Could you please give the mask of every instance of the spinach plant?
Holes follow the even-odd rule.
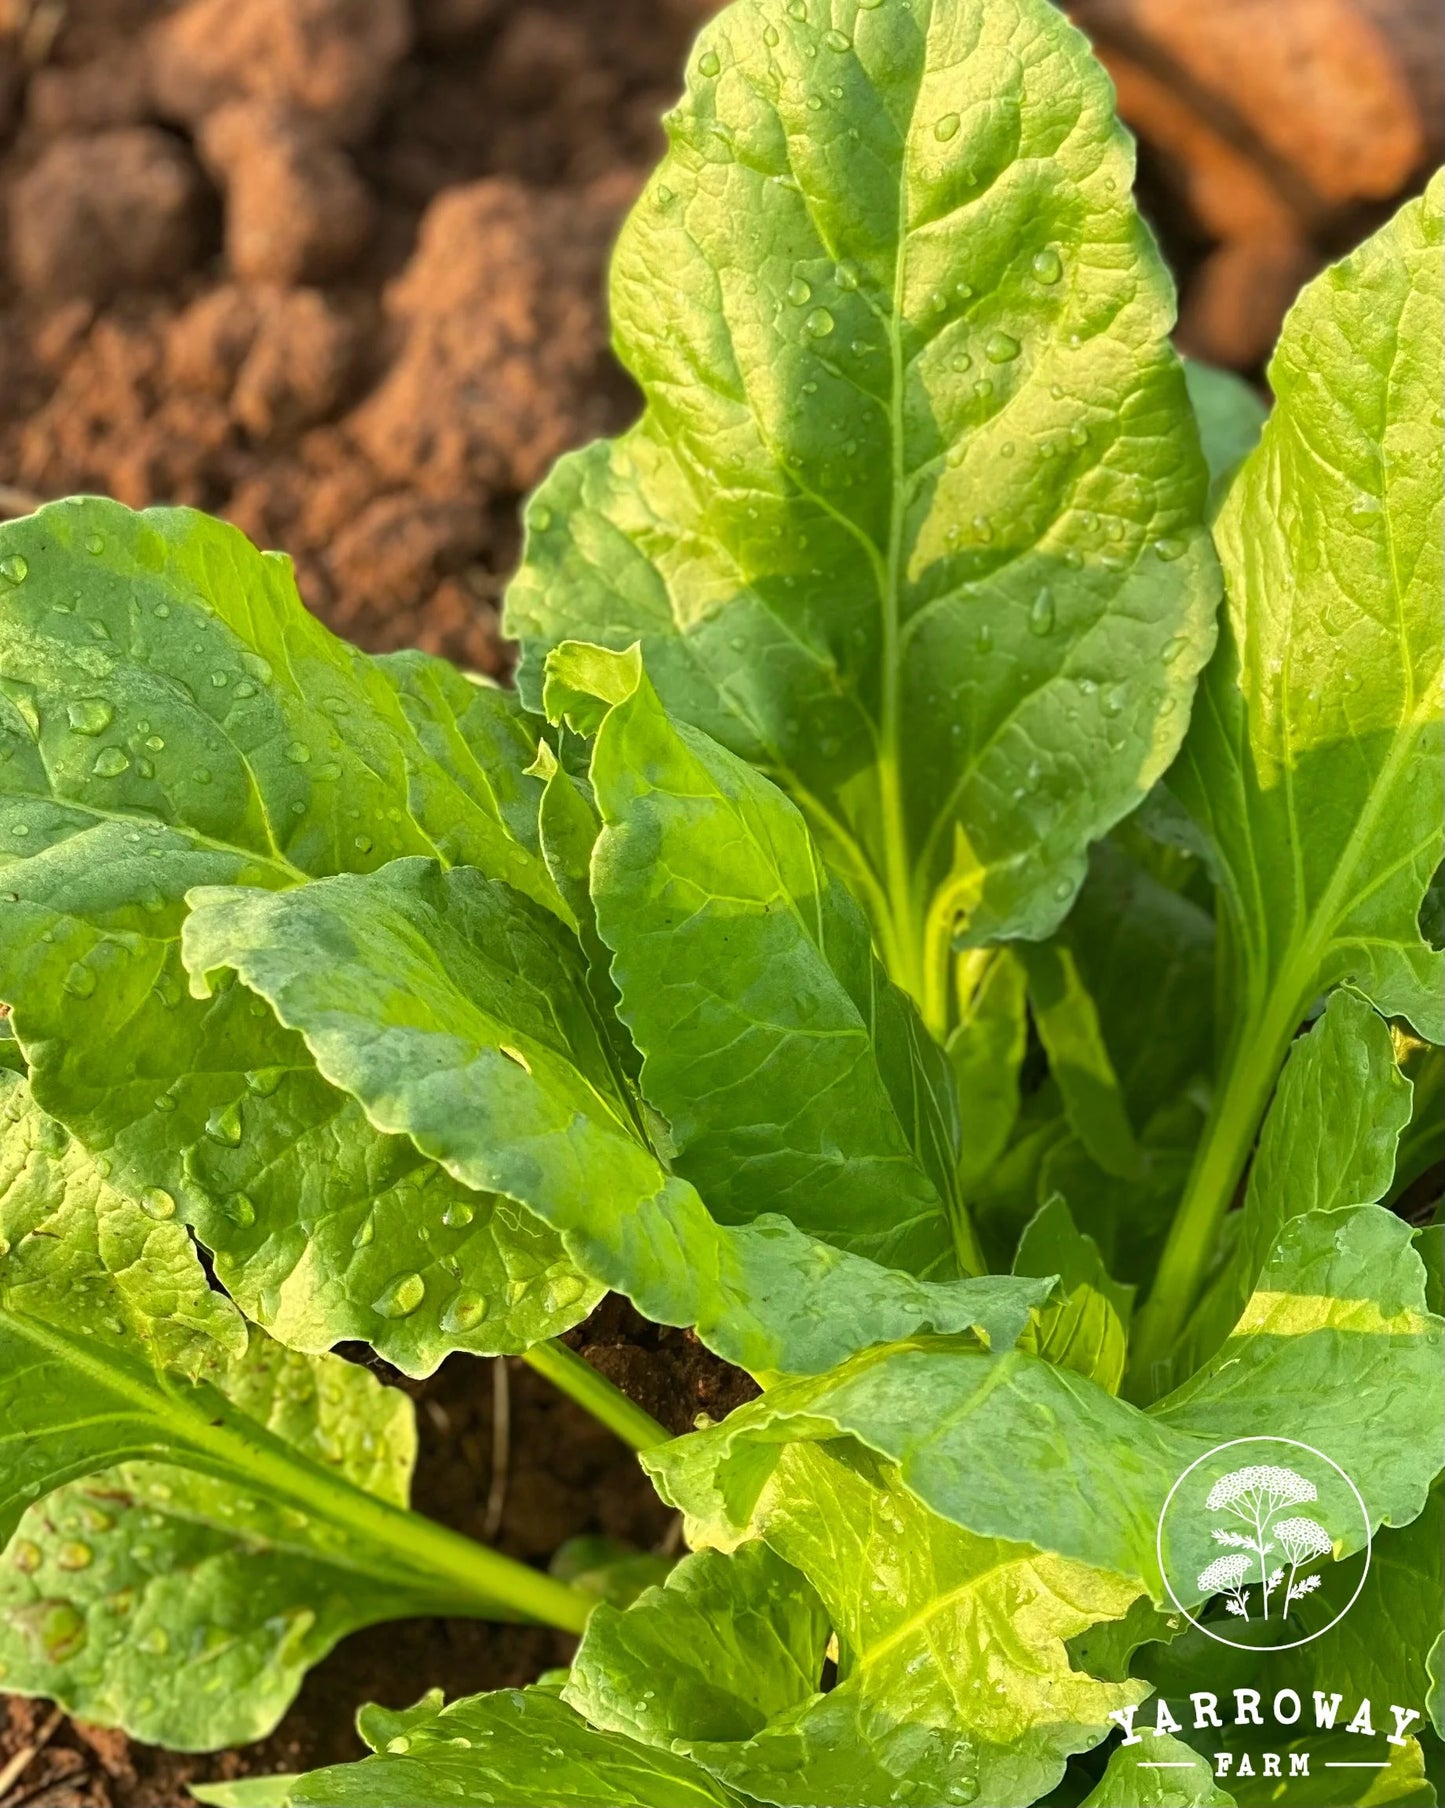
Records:
[[[0,1658],[5,1683],[177,1747],[224,1745],[273,1726],[309,1665],[350,1627],[415,1612],[531,1617],[582,1634],[574,1663],[524,1690],[360,1712],[363,1762],[201,1791],[214,1803],[639,1805],[1256,1804],[1248,1728],[1180,1721],[1167,1705],[1213,1689],[1391,1703],[1396,1736],[1342,1722],[1280,1737],[1316,1769],[1312,1803],[1346,1802],[1369,1752],[1369,1802],[1432,1803],[1445,1760],[1441,1622],[1442,1380],[1441,496],[1442,182],[1302,295],[1275,354],[1271,419],[1243,385],[1175,356],[1171,285],[1132,200],[1132,151],[1086,43],[1047,0],[735,0],[700,37],[662,162],[625,229],[612,278],[617,343],[646,400],[631,432],[563,460],[533,500],[507,618],[522,647],[516,694],[417,654],[366,658],[304,612],[285,561],[198,514],[77,498],[0,529],[0,1400]],[[692,1547],[674,1568],[638,1561],[578,1584],[514,1564],[405,1510],[413,1431],[407,1401],[331,1351],[356,1338],[414,1377],[453,1352],[523,1355],[633,1444]],[[1292,1440],[1348,1474],[1358,1520],[1312,1531],[1299,1646],[1222,1651],[1221,1545],[1203,1522],[1166,1575],[1160,1522],[1180,1478],[1258,1439]],[[671,1440],[557,1341],[611,1288],[753,1374],[763,1392],[722,1422]]]

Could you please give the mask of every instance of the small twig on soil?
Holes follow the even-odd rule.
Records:
[[[491,1542],[500,1531],[506,1500],[510,1459],[510,1383],[506,1357],[498,1356],[492,1362],[493,1406],[491,1476],[483,1527],[484,1540]]]
[[[12,518],[32,514],[43,505],[44,499],[25,490],[11,485],[0,483],[0,518]]]
[[[0,1808],[10,1808],[10,1793],[58,1729],[64,1713],[57,1707],[32,1741],[18,1749],[0,1771]],[[26,1799],[21,1795],[16,1801]]]

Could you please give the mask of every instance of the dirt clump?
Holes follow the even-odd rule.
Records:
[[[231,270],[242,281],[302,284],[334,279],[346,271],[365,248],[373,226],[373,200],[343,151],[329,141],[305,114],[269,101],[235,101],[207,117],[198,135],[202,156],[225,197],[225,256]]]
[[[50,301],[77,298],[103,303],[125,289],[168,285],[183,277],[196,262],[204,246],[205,184],[190,152],[168,134],[151,126],[131,126],[56,141],[14,185],[8,197],[9,261],[16,283],[27,296]]]

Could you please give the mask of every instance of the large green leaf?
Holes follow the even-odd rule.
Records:
[[[1086,845],[1138,802],[1178,745],[1197,672],[1211,648],[1218,575],[1203,521],[1208,480],[1170,332],[1171,286],[1132,202],[1133,151],[1084,40],[1046,0],[760,0],[738,0],[702,33],[681,105],[666,120],[671,148],[624,229],[611,282],[616,341],[648,404],[631,432],[561,461],[529,509],[526,561],[509,595],[508,628],[523,640],[522,694],[537,701],[546,650],[572,636],[622,648],[637,638],[666,705],[778,779],[868,910],[890,970],[945,1030],[951,935],[961,921],[974,939],[1047,933],[1083,878]]]
[[[678,1742],[745,1742],[772,1720],[817,1694],[830,1627],[817,1595],[801,1575],[756,1539],[729,1556],[705,1551],[682,1560],[662,1586],[649,1589],[623,1612],[603,1604],[592,1613],[562,1697],[595,1727],[664,1746]]]
[[[1214,1782],[1209,1760],[1166,1734],[1132,1746],[1119,1746],[1112,1752],[1103,1779],[1084,1799],[1080,1808],[1235,1808],[1234,1798]]]
[[[1008,1277],[929,1283],[820,1242],[773,1213],[749,1225],[721,1226],[689,1183],[666,1168],[621,1090],[590,1009],[578,943],[551,916],[477,872],[403,859],[372,875],[338,877],[288,892],[207,888],[193,893],[183,944],[197,990],[219,970],[232,969],[305,1039],[323,1076],[357,1098],[379,1130],[410,1136],[422,1151],[471,1186],[515,1199],[562,1232],[570,1252],[588,1274],[626,1293],[656,1322],[696,1325],[709,1347],[755,1372],[819,1372],[859,1348],[927,1326],[942,1333],[981,1328],[995,1348],[1011,1345],[1049,1283]]]
[[[212,1292],[168,1196],[155,1191],[139,1206],[109,1186],[98,1163],[34,1105],[20,1079],[0,1075],[0,1539],[10,1543],[0,1574],[0,1653],[7,1688],[53,1695],[75,1712],[178,1747],[205,1748],[262,1736],[277,1721],[310,1665],[353,1628],[419,1611],[509,1616],[486,1586],[487,1553],[403,1510],[415,1446],[410,1402],[342,1360],[291,1353],[246,1324],[222,1295]]]
[[[693,1183],[722,1222],[746,1224],[765,1211],[782,1212],[804,1231],[917,1274],[952,1271],[955,1239],[979,1269],[956,1197],[958,1117],[948,1062],[873,955],[866,918],[843,885],[826,871],[800,812],[779,789],[719,744],[666,716],[635,652],[615,654],[569,642],[547,659],[547,714],[594,733],[589,775],[603,825],[590,862],[591,893],[624,1018],[643,1057],[641,1090],[667,1122],[674,1170]]]
[[[1364,999],[1346,987],[1334,993],[1321,1020],[1292,1048],[1253,1159],[1244,1205],[1226,1263],[1198,1308],[1181,1343],[1177,1365],[1186,1374],[1220,1345],[1240,1315],[1285,1221],[1304,1212],[1375,1202],[1390,1189],[1398,1141],[1411,1116],[1411,1085],[1397,1069],[1390,1029]]]
[[[258,553],[232,528],[185,510],[131,511],[96,499],[55,505],[0,531],[0,979],[40,1102],[112,1163],[112,1181],[136,1197],[160,1187],[215,1254],[219,1277],[248,1313],[295,1347],[317,1352],[344,1338],[365,1338],[405,1370],[424,1374],[450,1349],[514,1350],[575,1322],[595,1299],[543,1224],[457,1186],[403,1141],[378,1137],[356,1105],[320,1080],[302,1044],[246,995],[188,998],[178,945],[186,890],[199,883],[238,883],[279,888],[417,852],[476,865],[568,917],[537,846],[538,781],[524,776],[538,731],[506,696],[419,654],[372,661],[336,640],[300,606],[287,560]],[[430,1307],[444,1275],[486,1304],[487,1316],[442,1325]],[[392,1280],[414,1273],[429,1285],[416,1310],[399,1312]]]
[[[790,1446],[751,1511],[749,1526],[810,1580],[825,1603],[839,1643],[837,1687],[776,1721],[740,1751],[694,1744],[693,1753],[746,1796],[799,1807],[872,1808],[877,1802],[989,1804],[989,1808],[1022,1808],[1057,1782],[1071,1753],[1094,1746],[1109,1729],[1109,1712],[1143,1698],[1140,1684],[1103,1684],[1071,1667],[1063,1641],[1097,1621],[1121,1617],[1139,1586],[1015,1542],[977,1537],[925,1510],[889,1466],[836,1442]]]
[[[1387,1015],[1403,1014],[1433,1041],[1445,1040],[1445,957],[1421,935],[1419,909],[1445,849],[1445,763],[1442,759],[1442,448],[1440,420],[1445,309],[1441,176],[1373,238],[1307,288],[1288,319],[1269,373],[1278,400],[1259,445],[1233,482],[1216,530],[1229,588],[1226,624],[1168,786],[1179,814],[1175,826],[1207,857],[1217,883],[1229,957],[1227,1039],[1213,1114],[1144,1318],[1138,1362],[1140,1392],[1168,1385],[1167,1351],[1196,1298],[1291,1037],[1319,993],[1347,980]]]
[[[788,1444],[849,1436],[898,1464],[903,1481],[935,1513],[983,1536],[1018,1540],[1143,1584],[1163,1603],[1155,1541],[1161,1511],[1174,1482],[1199,1457],[1224,1474],[1232,1455],[1216,1447],[1242,1437],[1288,1437],[1311,1446],[1346,1467],[1376,1524],[1405,1525],[1418,1514],[1442,1460],[1442,1322],[1425,1311],[1424,1271],[1406,1226],[1379,1208],[1310,1213],[1288,1222],[1243,1316],[1216,1358],[1184,1388],[1144,1413],[1083,1378],[1018,1349],[1000,1356],[937,1348],[926,1339],[861,1355],[829,1375],[780,1384],[718,1425],[648,1452],[642,1460],[666,1496],[718,1539],[737,1534]],[[1358,1527],[1337,1542],[1336,1556],[1348,1555],[1363,1541]],[[1197,1530],[1200,1567],[1211,1554],[1207,1526]],[[1174,1558],[1173,1570],[1191,1574],[1192,1547]]]
[[[290,1808],[400,1808],[444,1802],[463,1808],[645,1808],[729,1808],[741,1800],[692,1761],[618,1735],[596,1731],[548,1690],[527,1688],[477,1696],[406,1716],[406,1730],[397,1732],[377,1754],[358,1763],[338,1765],[290,1780],[282,1801]]]

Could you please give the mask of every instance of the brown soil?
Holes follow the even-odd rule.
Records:
[[[661,143],[656,119],[675,96],[688,39],[719,0],[0,0],[0,514],[79,489],[212,509],[295,556],[306,599],[335,629],[374,651],[414,644],[489,672],[505,667],[494,604],[516,557],[518,501],[560,451],[625,422],[636,403],[607,350],[602,284],[608,241]],[[1297,284],[1366,231],[1438,160],[1445,109],[1445,55],[1435,0],[1067,0],[1098,42],[1142,141],[1141,190],[1182,283],[1182,341],[1200,355],[1255,373]],[[400,1706],[434,1683],[453,1694],[525,1680],[565,1655],[565,1642],[546,1632],[431,1621],[356,1635],[316,1670],[276,1736],[244,1753],[183,1761],[56,1717],[44,1703],[0,1699],[0,1762],[41,1745],[0,1804],[181,1804],[185,1779],[308,1766],[355,1754],[354,1707],[370,1698]],[[515,1362],[510,1365],[511,1461],[497,1542],[513,1554],[543,1562],[568,1535],[595,1530],[651,1547],[674,1533],[628,1454]],[[492,1370],[457,1358],[415,1392],[423,1431],[417,1505],[461,1529],[483,1536],[492,1481]],[[599,1367],[675,1431],[728,1410],[747,1390],[684,1333],[657,1331],[611,1301],[575,1339]]]

